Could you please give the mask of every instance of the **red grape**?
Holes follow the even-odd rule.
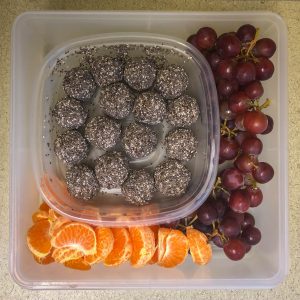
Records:
[[[237,81],[234,79],[230,80],[221,78],[218,82],[217,87],[218,93],[223,96],[227,97],[233,93],[237,91],[239,86]]]
[[[197,33],[197,44],[199,49],[209,49],[213,47],[217,39],[217,35],[214,29],[213,29],[209,27],[202,27],[204,28],[200,28]]]
[[[222,59],[218,64],[216,68],[216,71],[217,75],[224,79],[233,79],[235,76],[235,68],[236,64],[233,60],[229,59]]]
[[[254,226],[255,224],[255,220],[253,216],[253,215],[247,212],[244,215],[244,219],[242,224],[241,227],[243,229],[244,229],[248,226]]]
[[[246,253],[247,253],[251,250],[252,246],[247,243],[243,238],[240,238],[240,239],[244,244],[246,248]]]
[[[204,233],[210,233],[208,234],[212,233],[213,229],[212,225],[206,225],[202,223],[201,223],[199,219],[196,219],[192,224],[193,228],[194,228]]]
[[[270,181],[273,178],[274,174],[274,170],[272,167],[272,166],[265,162],[259,162],[256,168],[253,169],[252,174],[255,180],[260,183],[266,183]]]
[[[243,131],[239,131],[236,136],[235,139],[238,143],[240,146],[246,138],[251,137],[256,137],[255,134],[249,133],[251,132]]]
[[[249,154],[242,153],[236,158],[234,164],[241,172],[246,173],[251,173],[252,169],[254,168],[256,163],[257,163],[257,159],[253,156],[247,155]]]
[[[187,42],[191,44],[195,47],[197,48],[197,38],[196,34],[193,34],[189,36],[187,40]]]
[[[268,38],[263,38],[258,40],[252,50],[254,55],[257,57],[265,57],[269,58],[272,57],[276,50],[276,45],[274,41],[272,39]]]
[[[272,62],[268,58],[262,57],[260,58],[258,58],[258,62],[255,63],[256,73],[256,78],[260,80],[266,80],[272,77],[272,76],[274,72],[274,66]]]
[[[224,218],[231,218],[235,219],[238,223],[240,226],[243,223],[244,219],[244,213],[239,213],[235,212],[229,208],[228,210],[227,208],[226,214],[225,212]]]
[[[268,125],[268,119],[266,115],[260,111],[256,110],[252,111],[246,111],[241,117],[241,119],[236,118],[236,125],[240,130],[242,126],[246,131],[247,131],[254,134],[258,134],[264,132],[266,129]]]
[[[238,153],[239,147],[238,143],[233,139],[229,138],[225,138],[224,136],[221,136],[220,141],[220,148],[219,153],[220,157],[221,157],[227,160],[230,160],[236,157]]]
[[[216,70],[218,64],[221,60],[221,59],[217,52],[216,51],[212,51],[214,52],[209,53],[207,57],[207,59],[212,69],[212,70]]]
[[[226,210],[227,206],[227,205],[224,199],[223,199],[219,197],[220,198],[214,199],[215,198],[210,199],[210,202],[217,212],[217,214],[218,218],[222,218]]]
[[[274,122],[272,117],[268,115],[266,115],[268,119],[268,124],[267,129],[263,132],[260,134],[268,134],[273,130]]]
[[[259,229],[253,226],[247,226],[243,231],[241,237],[250,245],[255,245],[259,243],[261,239],[261,233]]]
[[[254,39],[256,32],[256,28],[253,26],[249,24],[244,24],[246,25],[243,25],[238,29],[236,34],[238,38],[239,38],[242,43],[243,41],[243,43],[252,41]]]
[[[262,152],[263,146],[263,144],[259,138],[255,137],[248,137],[242,142],[241,147],[242,152],[246,154],[253,155],[258,155]]]
[[[243,258],[246,252],[246,248],[245,243],[241,241],[242,240],[235,238],[237,239],[232,239],[225,243],[223,248],[224,252],[228,258],[235,261],[239,260]]]
[[[250,101],[249,97],[242,91],[238,91],[230,96],[229,99],[228,104],[228,108],[234,113],[242,113],[246,111],[249,107]]]
[[[211,203],[207,202],[206,202],[197,210],[197,214],[199,221],[205,225],[211,225],[217,218],[217,212],[215,208],[213,207]]]
[[[226,33],[228,34],[223,34],[217,39],[216,46],[218,54],[222,57],[227,58],[236,56],[240,53],[241,47],[241,42],[235,35],[231,33]]]
[[[256,80],[247,84],[244,89],[245,94],[251,99],[257,99],[261,97],[263,95],[264,91],[263,87],[260,81]]]
[[[221,176],[221,181],[224,188],[228,190],[234,190],[239,188],[243,185],[244,181],[244,177],[243,173],[236,168],[229,168],[225,170],[224,171]]]
[[[260,188],[258,187],[248,186],[246,189],[246,193],[248,194],[250,201],[250,207],[256,207],[260,205],[262,203],[263,199],[263,194]]]
[[[220,248],[224,248],[223,247],[224,242],[223,241],[219,235],[216,235],[212,237],[212,240],[215,245]]]
[[[231,111],[228,107],[228,102],[226,101],[222,101],[220,105],[219,104],[220,118],[223,120],[233,120],[235,118],[236,114]]]
[[[254,64],[250,61],[246,61],[248,62],[239,62],[236,67],[236,78],[238,82],[240,85],[244,85],[256,79],[256,68]]]
[[[234,190],[236,191],[232,191],[229,200],[229,207],[234,211],[238,213],[244,213],[248,210],[250,206],[250,202],[248,194],[243,190]]]
[[[241,227],[235,219],[231,218],[224,218],[220,223],[219,228],[220,232],[224,234],[226,237],[231,238],[237,237],[240,233],[241,229]]]

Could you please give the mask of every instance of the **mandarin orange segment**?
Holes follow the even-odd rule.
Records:
[[[50,228],[50,232],[49,230],[51,236],[55,236],[57,233],[62,227],[63,226],[67,224],[72,222],[71,220],[61,216],[59,217],[53,222],[52,223]]]
[[[49,212],[50,207],[44,202],[43,201],[39,207],[39,210]]]
[[[154,234],[155,240],[155,252],[150,260],[149,260],[148,264],[156,264],[158,260],[158,234],[159,226],[157,225],[154,225],[150,226],[150,227]]]
[[[90,264],[86,262],[83,258],[78,258],[80,259],[70,260],[64,263],[64,266],[70,268],[78,270],[85,271],[90,270],[91,268]]]
[[[55,248],[63,248],[68,247],[82,251],[86,255],[91,255],[96,253],[96,237],[95,232],[92,227],[83,223],[73,222],[62,226],[52,238],[51,241],[51,245]]]
[[[42,220],[48,219],[48,215],[49,216],[47,211],[46,211],[38,210],[40,211],[36,211],[32,216],[32,220],[34,224],[35,223]]]
[[[49,209],[49,220],[53,222],[54,222],[61,216],[52,209]]]
[[[208,242],[208,240],[205,234],[195,229],[187,227],[189,228],[186,229],[186,233],[189,243],[190,251],[192,258],[193,262],[200,265],[204,265],[208,263],[211,260],[212,256],[212,251],[211,246]]]
[[[96,254],[92,255],[85,256],[85,261],[90,264],[92,264],[97,263],[102,261],[109,255],[113,248],[114,242],[114,236],[112,230],[109,228],[102,227],[98,227],[96,228],[95,229],[97,246],[97,250]]]
[[[112,228],[113,235],[114,237],[114,241],[113,248],[109,255],[108,255],[104,261],[104,265],[109,266],[116,266],[121,264],[127,261],[131,257],[132,251],[132,245],[129,233],[127,229],[125,228]]]
[[[174,267],[184,262],[188,252],[189,247],[187,238],[181,231],[168,228],[160,228],[158,232],[158,265],[168,268]]]
[[[129,228],[129,231],[132,243],[133,248],[131,257],[130,262],[131,260],[131,265],[135,267],[141,267],[147,264],[150,259],[151,259],[155,252],[155,239],[154,234],[150,227],[144,226],[142,227],[133,227]]]
[[[52,256],[52,255],[51,251],[47,256],[43,257],[38,257],[34,255],[33,256],[35,261],[40,264],[45,265],[49,264],[54,262],[54,260]]]
[[[51,224],[49,220],[45,219],[37,222],[28,230],[27,235],[27,244],[30,250],[34,255],[38,257],[38,258],[45,257],[50,253],[52,247],[51,244],[51,238],[49,234],[49,230]]]
[[[67,247],[64,248],[56,249],[55,248],[52,254],[53,259],[58,263],[64,263],[70,260],[74,260],[80,258],[84,256],[84,253],[81,251],[80,250]]]

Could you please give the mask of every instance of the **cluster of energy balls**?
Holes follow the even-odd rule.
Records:
[[[53,116],[58,125],[66,130],[55,139],[54,149],[57,156],[66,166],[66,183],[69,191],[74,197],[84,200],[90,200],[97,195],[100,190],[109,189],[120,189],[126,200],[134,205],[143,205],[150,202],[155,191],[169,197],[181,196],[185,193],[191,179],[191,171],[183,164],[195,156],[198,141],[190,127],[199,117],[199,109],[197,100],[185,94],[189,84],[189,78],[183,67],[176,65],[170,65],[158,68],[153,60],[143,57],[132,58],[127,60],[106,56],[102,56],[92,59],[89,68],[77,67],[66,72],[63,82],[63,88],[67,96],[59,101],[53,109]],[[153,126],[160,124],[165,120],[174,128],[166,134],[164,143],[167,159],[157,166],[152,174],[145,169],[130,169],[129,165],[130,161],[142,159],[148,156],[155,151],[158,143],[158,136]],[[103,114],[89,119],[86,106],[93,100],[102,108]],[[106,152],[96,159],[92,167],[84,162],[93,146]],[[121,125],[120,121],[130,116],[134,116],[134,121],[125,126]]]

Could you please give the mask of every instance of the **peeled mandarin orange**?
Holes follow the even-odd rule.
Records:
[[[64,263],[64,266],[74,269],[84,271],[90,270],[91,268],[90,264],[89,264],[82,258],[77,258],[79,259],[71,260],[70,260]]]
[[[38,258],[45,257],[50,253],[52,247],[51,244],[51,238],[49,234],[50,224],[51,224],[49,220],[45,219],[46,220],[41,220],[37,222],[28,230],[27,235],[27,244],[31,252]]]
[[[34,255],[33,256],[36,262],[43,265],[49,264],[54,262],[54,260],[52,256],[52,252],[50,252],[47,256],[43,257],[38,257]]]
[[[49,212],[50,207],[44,202],[43,201],[39,207],[39,210]]]
[[[208,263],[211,259],[212,255],[212,251],[211,246],[212,245],[208,244],[208,240],[205,234],[195,229],[189,227],[186,229],[186,233],[189,243],[190,251],[192,258],[193,262],[200,265],[204,265]]]
[[[47,211],[37,210],[39,211],[37,211],[32,215],[32,219],[33,223],[35,223],[41,220],[49,219],[48,218],[49,215]]]
[[[99,227],[95,228],[97,247],[96,245],[97,250],[96,254],[92,255],[85,256],[85,261],[90,264],[98,263],[99,262],[104,260],[109,254],[112,251],[114,243],[114,236],[112,230],[109,228],[102,227]]]
[[[135,267],[141,267],[147,264],[154,254],[155,252],[155,239],[154,234],[150,227],[144,226],[142,227],[133,227],[129,228],[129,231],[132,243],[132,248],[133,248],[131,257],[130,262],[131,260],[131,265]]]
[[[64,248],[54,249],[52,256],[56,263],[64,263],[70,260],[72,260],[80,258],[84,256],[84,253],[81,251],[80,250],[67,247]]]
[[[86,255],[91,255],[96,253],[96,237],[95,232],[92,227],[83,223],[73,222],[62,226],[52,238],[51,241],[51,245],[55,248],[63,248],[68,247],[82,251]]]
[[[49,209],[49,220],[52,222],[54,222],[61,216],[57,213],[52,209]]]
[[[49,231],[51,236],[53,236],[57,234],[57,233],[62,227],[63,226],[67,224],[72,222],[71,220],[61,216],[59,217],[53,222],[52,223],[50,227],[50,231]]]
[[[113,248],[109,255],[108,255],[104,261],[104,265],[109,266],[116,266],[121,264],[127,261],[131,257],[132,251],[132,245],[129,233],[127,229],[125,228],[112,228],[113,235],[114,237],[114,241]]]
[[[174,267],[184,262],[188,252],[189,247],[187,238],[181,231],[168,228],[160,228],[158,232],[158,265],[168,268]]]
[[[153,264],[157,263],[158,259],[158,234],[159,226],[157,225],[154,225],[150,226],[150,227],[154,234],[155,242],[155,252],[150,260],[149,260],[148,264]]]

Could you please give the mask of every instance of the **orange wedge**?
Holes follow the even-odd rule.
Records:
[[[212,256],[212,251],[211,246],[208,242],[208,240],[205,234],[195,229],[189,227],[186,229],[186,233],[189,243],[190,251],[192,258],[193,262],[200,265],[204,265],[206,264],[211,260]]]
[[[52,254],[53,259],[58,263],[64,263],[70,260],[74,260],[80,258],[84,256],[84,254],[82,251],[75,249],[70,248],[68,247],[64,247],[66,248],[54,249],[54,250]]]
[[[52,223],[50,227],[50,231],[49,231],[51,236],[55,236],[57,234],[58,230],[60,230],[62,227],[63,226],[67,224],[72,222],[71,220],[61,216],[59,217],[53,222]]]
[[[49,209],[49,220],[52,222],[54,222],[61,216],[57,213],[52,209]]]
[[[157,225],[154,225],[150,226],[150,227],[154,234],[155,242],[155,252],[150,260],[149,260],[148,264],[156,264],[158,260],[158,234],[159,226]]]
[[[36,262],[43,265],[46,265],[54,262],[54,260],[52,256],[52,255],[51,251],[47,256],[43,257],[38,257],[34,255],[33,256]]]
[[[49,230],[51,224],[49,220],[45,219],[46,220],[41,220],[37,222],[28,230],[27,235],[27,244],[31,252],[38,258],[42,258],[47,256],[50,252],[52,247],[51,244],[51,238],[49,234]]]
[[[50,207],[44,202],[43,201],[39,207],[39,210],[49,212]]]
[[[168,228],[160,228],[158,232],[158,265],[168,268],[174,267],[184,262],[188,252],[189,247],[187,238],[181,231]]]
[[[109,254],[112,251],[114,243],[114,236],[112,230],[108,228],[102,227],[97,227],[95,229],[97,245],[97,250],[96,254],[92,255],[85,256],[85,261],[90,264],[94,264],[103,261]]]
[[[70,248],[82,251],[86,255],[91,255],[96,253],[96,237],[95,232],[92,227],[83,223],[73,222],[62,226],[52,238],[51,241],[51,245],[55,248],[61,248],[70,247]]]
[[[133,249],[130,261],[131,261],[131,265],[135,267],[141,267],[147,264],[155,253],[155,239],[154,234],[150,227],[144,226],[142,227],[133,227],[129,228],[129,231],[132,243]]]
[[[90,264],[89,264],[82,258],[77,258],[79,259],[71,260],[70,260],[64,263],[64,266],[70,268],[78,270],[85,271],[90,270],[91,268]]]
[[[112,228],[113,235],[114,237],[114,241],[113,248],[109,255],[108,255],[104,261],[104,265],[109,266],[116,266],[121,264],[127,261],[131,257],[132,251],[132,245],[129,233],[127,229],[125,228]]]
[[[35,223],[42,220],[48,219],[48,217],[49,215],[47,211],[37,210],[39,211],[37,211],[32,215],[32,219],[33,223]]]

